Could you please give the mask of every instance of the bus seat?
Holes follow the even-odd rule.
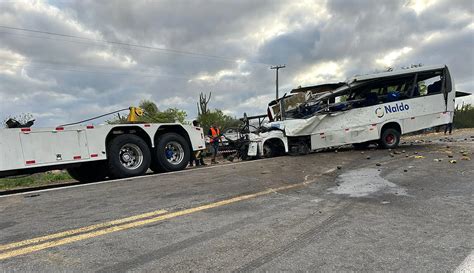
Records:
[[[419,87],[417,86],[415,86],[413,92],[413,97],[417,97],[420,96]]]
[[[366,95],[365,100],[364,102],[365,106],[369,106],[378,104],[378,95],[375,93],[371,92]]]
[[[428,95],[429,94],[439,93],[441,90],[441,80],[439,80],[435,82],[428,86],[427,91]]]
[[[391,91],[393,92],[388,92],[386,99],[387,102],[391,102],[400,100],[401,96],[400,92],[398,91]]]

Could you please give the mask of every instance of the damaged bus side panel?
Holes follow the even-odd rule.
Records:
[[[452,122],[453,117],[455,93],[449,71],[446,66],[431,66],[356,77],[345,83],[328,84],[296,89],[291,94],[269,104],[268,112],[269,122],[266,129],[251,135],[250,139],[258,144],[261,154],[268,150],[264,143],[284,143],[278,148],[290,153],[303,154],[324,148],[348,144],[363,146],[376,142],[383,148],[393,148],[399,145],[400,135]]]

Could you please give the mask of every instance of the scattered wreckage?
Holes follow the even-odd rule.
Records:
[[[374,143],[383,148],[394,148],[399,145],[400,135],[453,122],[455,96],[454,87],[448,67],[444,66],[421,67],[354,77],[346,82],[334,83],[298,88],[280,98],[269,103],[266,115],[242,118],[243,125],[239,130],[239,136],[229,140],[229,145],[238,151],[236,156],[245,159],[253,157],[270,157],[285,154],[305,154],[327,148],[349,144],[362,148]],[[258,119],[258,124],[254,126],[252,121]]]

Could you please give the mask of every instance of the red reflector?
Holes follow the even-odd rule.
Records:
[[[21,132],[29,132],[32,130],[29,128],[21,128]]]
[[[320,135],[324,135],[324,133],[320,133]]]
[[[195,129],[199,131],[201,131],[201,128],[197,127]]]
[[[85,127],[88,129],[94,129],[94,126],[93,125],[89,125]]]
[[[63,131],[64,129],[64,127],[56,127],[55,130],[58,131]]]
[[[26,164],[35,164],[36,163],[35,160],[30,160],[26,161]]]
[[[411,117],[412,120],[416,118],[415,117]]]
[[[98,154],[91,154],[90,157],[93,158],[98,157]]]
[[[74,160],[78,160],[81,159],[81,156],[74,156],[73,158]]]
[[[144,127],[150,127],[152,125],[148,124],[145,124]]]
[[[345,129],[345,131],[349,131],[349,129]]]
[[[203,148],[203,146],[198,146],[198,148]]]

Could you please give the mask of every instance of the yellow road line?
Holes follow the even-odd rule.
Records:
[[[0,260],[6,259],[42,250],[91,238],[115,232],[137,227],[152,223],[169,219],[202,211],[230,204],[268,194],[278,191],[304,186],[306,183],[299,183],[281,187],[268,189],[257,193],[246,195],[236,197],[192,208],[166,214],[151,218],[114,226],[104,229],[90,232],[61,239],[40,244],[16,249],[6,252],[0,254]],[[57,234],[52,234],[50,236],[54,236]]]
[[[0,245],[0,251],[8,250],[9,249],[21,247],[27,245],[34,244],[50,240],[68,236],[103,228],[138,220],[143,218],[150,217],[163,214],[169,211],[165,210],[155,210],[157,211],[150,212],[129,217],[102,223],[79,228],[48,235],[35,238],[13,243],[2,245]]]

